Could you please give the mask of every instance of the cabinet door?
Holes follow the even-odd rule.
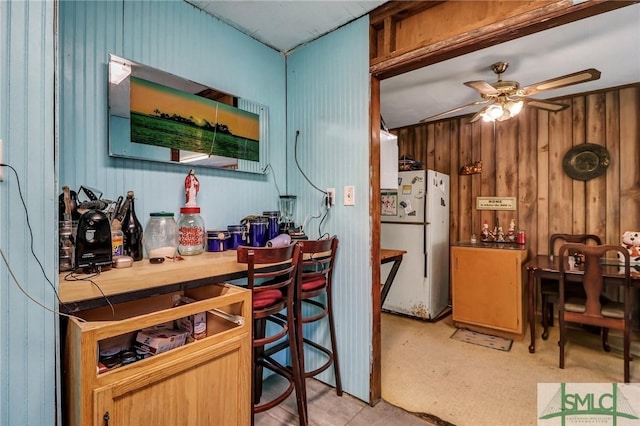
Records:
[[[250,371],[250,340],[243,335],[239,338],[200,350],[183,357],[175,359],[154,369],[147,369],[124,379],[94,390],[93,396],[94,416],[93,424],[97,426],[192,425],[234,425],[243,426],[250,423],[250,376],[246,373]]]
[[[520,269],[520,254],[516,252],[507,250],[500,250],[460,248],[452,248],[452,294],[453,320],[513,332],[519,332],[522,319],[522,307]]]

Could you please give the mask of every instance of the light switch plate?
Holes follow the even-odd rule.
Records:
[[[355,204],[355,187],[353,186],[345,186],[344,189],[344,205],[347,206],[354,206]]]

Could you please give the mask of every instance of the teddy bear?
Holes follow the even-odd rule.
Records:
[[[625,231],[622,236],[621,243],[628,250],[631,264],[640,264],[640,232],[632,231]],[[624,259],[619,253],[618,256],[620,263],[624,263]]]

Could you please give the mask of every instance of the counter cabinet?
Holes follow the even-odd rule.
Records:
[[[503,335],[507,337],[521,337],[524,333],[526,319],[524,313],[525,297],[522,266],[526,262],[527,252],[524,246],[499,248],[463,244],[459,246],[452,245],[451,250],[452,319],[457,326],[473,329],[477,331]]]
[[[70,318],[67,325],[64,355],[66,407],[66,424],[72,426],[177,424],[184,425],[248,425],[251,417],[250,385],[251,357],[251,296],[248,290],[225,284],[215,284],[112,305],[76,312],[77,318]],[[116,341],[132,342],[138,330],[166,323],[201,312],[206,312],[207,333],[206,337],[162,353],[99,374],[97,369],[100,346]],[[174,306],[179,296],[186,296],[197,301],[183,305]]]

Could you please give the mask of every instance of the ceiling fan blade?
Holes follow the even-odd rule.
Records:
[[[472,123],[480,119],[482,116],[485,110],[484,108],[480,110],[470,119],[470,123]]]
[[[437,119],[466,108],[487,103],[490,101],[488,100],[483,100],[481,101],[477,101],[461,106],[455,108],[435,115],[427,117],[419,121],[421,123]]]
[[[555,112],[563,110],[569,107],[569,105],[555,102],[541,100],[533,99],[526,100],[526,104],[533,107],[546,110]]]
[[[466,85],[474,89],[482,94],[499,94],[499,91],[489,83],[485,81],[469,81],[463,83]]]
[[[593,68],[592,68],[540,82],[527,86],[522,89],[523,93],[527,96],[550,90],[556,89],[576,84],[582,83],[599,79],[601,75],[601,72]]]

